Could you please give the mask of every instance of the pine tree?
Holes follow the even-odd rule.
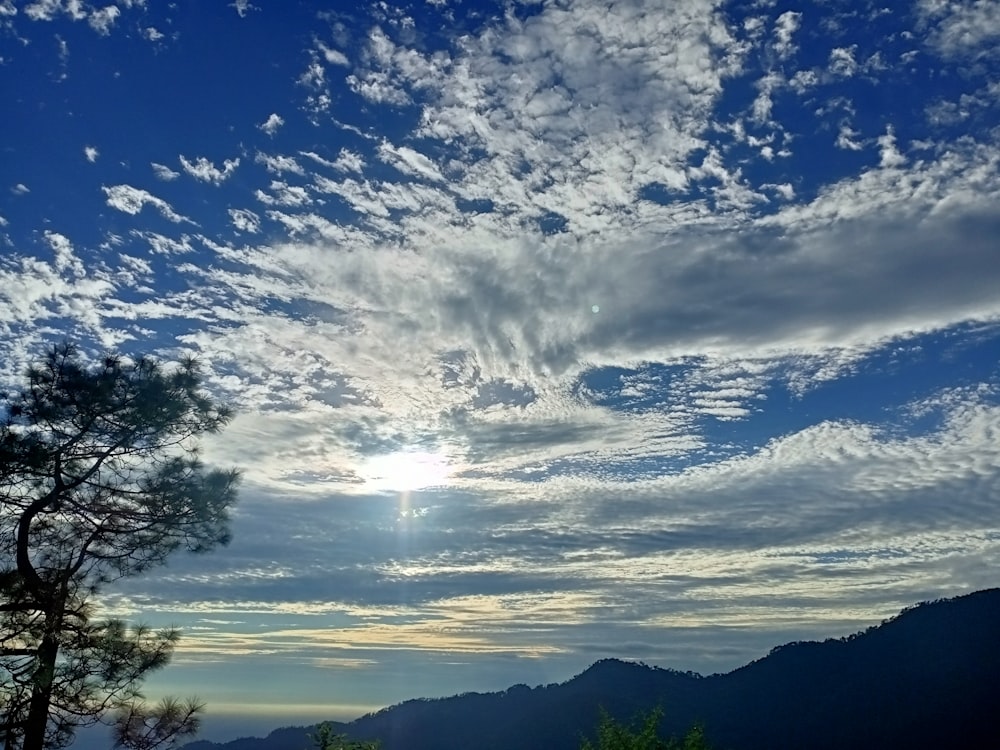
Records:
[[[67,745],[76,729],[136,700],[142,677],[167,663],[179,634],[174,630],[152,631],[115,620],[94,621],[91,600],[105,585],[160,565],[178,548],[203,553],[229,541],[228,510],[236,499],[237,471],[207,469],[198,458],[196,438],[220,430],[231,418],[230,410],[213,402],[202,390],[197,362],[188,359],[169,371],[148,357],[130,361],[114,355],[89,366],[75,346],[64,344],[51,348],[44,359],[26,373],[26,385],[16,394],[0,394],[0,609],[0,734],[5,750],[39,750]]]

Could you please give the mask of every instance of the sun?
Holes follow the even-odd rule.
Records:
[[[445,484],[450,474],[448,463],[442,454],[406,450],[373,457],[367,460],[361,472],[367,488],[380,491],[409,492]]]

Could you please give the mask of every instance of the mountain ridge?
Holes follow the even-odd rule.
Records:
[[[659,705],[664,709],[663,735],[680,735],[694,722],[702,722],[714,747],[735,750],[901,748],[986,747],[989,741],[1000,743],[1000,623],[1000,588],[910,606],[880,624],[842,638],[785,643],[733,671],[706,676],[616,659],[601,659],[566,682],[544,686],[515,685],[505,691],[406,701],[333,727],[355,739],[380,739],[383,750],[456,750],[473,747],[483,750],[577,750],[583,737],[592,735],[600,709],[623,721]],[[183,750],[309,750],[308,727],[285,727],[262,738],[243,738],[225,743],[194,741]]]

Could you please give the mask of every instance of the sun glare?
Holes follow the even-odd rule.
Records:
[[[445,458],[439,454],[416,451],[401,451],[390,454],[372,457],[367,462],[362,472],[367,487],[374,490],[408,492],[445,484],[449,475],[449,469]]]

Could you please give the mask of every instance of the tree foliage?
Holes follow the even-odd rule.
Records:
[[[333,727],[329,722],[323,722],[318,725],[315,733],[308,735],[314,744],[315,750],[378,750],[379,742],[349,740],[345,734],[338,734],[334,732]]]
[[[115,721],[115,747],[133,750],[160,750],[173,746],[179,741],[196,734],[200,727],[200,714],[204,708],[203,704],[194,699],[183,702],[172,698],[165,698],[153,708],[140,701],[133,701],[121,707]]]
[[[662,709],[656,708],[638,720],[640,726],[636,729],[615,720],[603,711],[597,733],[597,745],[593,744],[589,739],[583,742],[580,750],[711,750],[702,726],[696,725],[689,730],[683,738],[663,739],[658,732],[663,715]]]
[[[208,470],[198,458],[196,438],[220,430],[231,418],[229,410],[214,403],[202,390],[198,364],[189,359],[168,372],[152,359],[126,360],[115,355],[89,366],[75,347],[66,343],[51,348],[41,362],[27,370],[25,386],[15,394],[0,394],[0,609],[0,736],[6,750],[36,750],[68,744],[75,728],[99,720],[109,709],[135,705],[142,676],[167,664],[178,637],[176,630],[151,631],[115,620],[93,621],[91,598],[107,584],[160,565],[178,548],[202,553],[229,541],[228,510],[236,500],[237,471]]]

